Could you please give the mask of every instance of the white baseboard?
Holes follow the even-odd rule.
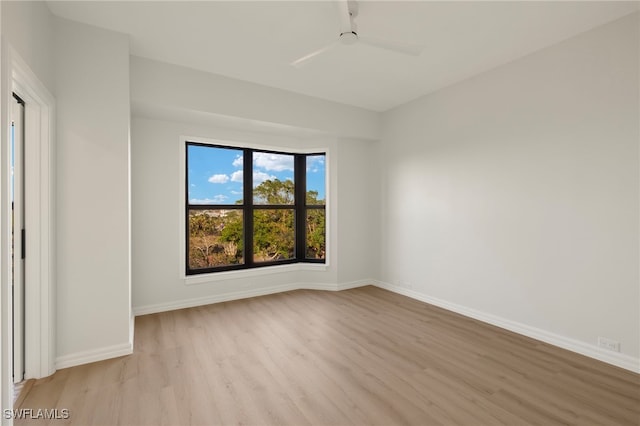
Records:
[[[640,374],[640,359],[627,355],[610,351],[573,339],[544,330],[470,308],[426,295],[416,291],[381,281],[371,281],[375,286],[422,301],[477,320],[541,341],[574,352],[635,372]]]
[[[335,291],[339,291],[351,289],[365,286],[370,285],[374,285],[378,281],[371,279],[366,279],[364,280],[359,280],[345,283],[337,284],[335,290]]]
[[[131,342],[123,344],[117,345],[80,352],[56,358],[56,370],[89,363],[122,356],[133,354],[133,346]]]
[[[275,286],[244,290],[223,293],[196,298],[186,299],[164,303],[149,305],[138,306],[133,308],[134,315],[137,316],[174,310],[211,304],[278,293],[288,291],[303,289],[333,291],[339,291],[373,284],[375,280],[360,280],[355,282],[341,283],[293,283]]]
[[[135,330],[135,316],[131,310],[130,322],[129,327],[129,343],[133,349]]]

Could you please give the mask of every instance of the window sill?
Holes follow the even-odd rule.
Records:
[[[218,281],[233,280],[248,278],[273,274],[277,274],[301,271],[306,271],[323,272],[328,270],[328,264],[297,263],[296,264],[280,265],[234,271],[226,271],[195,275],[183,276],[184,285],[194,285],[214,282]]]

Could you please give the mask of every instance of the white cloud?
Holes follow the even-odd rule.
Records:
[[[310,172],[316,173],[320,171],[320,167],[323,167],[325,162],[325,157],[323,156],[308,156],[307,159],[307,171]]]
[[[242,167],[243,165],[243,155],[237,155],[235,159],[232,164],[235,167]]]
[[[213,183],[225,183],[229,181],[229,176],[228,176],[225,174],[213,174],[208,180],[208,182]]]
[[[276,176],[270,175],[266,173],[258,171],[254,171],[253,176],[253,185],[256,186],[263,182],[267,180],[272,180],[276,179]]]
[[[278,154],[258,152],[254,152],[253,158],[255,166],[256,166],[268,171],[274,171],[278,172],[286,170],[293,171],[294,169],[294,165],[293,156],[289,155]]]
[[[211,198],[207,198],[201,199],[193,198],[189,200],[190,205],[191,204],[218,204],[223,203],[229,198],[225,195],[221,194],[220,195],[216,195]]]
[[[241,170],[240,170],[233,172],[231,175],[231,181],[236,182],[243,182],[243,171]]]

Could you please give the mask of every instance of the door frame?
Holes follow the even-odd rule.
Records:
[[[1,346],[2,370],[0,375],[2,383],[2,408],[12,407],[11,357],[13,353],[11,323],[6,321],[12,318],[11,301],[9,287],[11,281],[10,262],[10,220],[7,216],[9,197],[9,160],[7,155],[10,132],[10,119],[7,112],[13,92],[25,101],[24,146],[25,176],[24,190],[26,242],[25,287],[25,378],[40,378],[53,374],[55,370],[55,212],[55,127],[55,101],[53,96],[14,49],[4,39],[2,45],[1,76],[2,109],[0,139],[3,161],[0,165],[0,204],[2,211],[0,227],[0,262],[3,271],[0,277],[1,290],[2,336]]]
[[[25,102],[13,93],[11,104],[10,122],[13,136],[10,137],[12,149],[9,157],[13,165],[13,184],[9,189],[14,193],[11,201],[12,225],[11,233],[12,237],[12,261],[11,270],[13,274],[11,278],[13,319],[13,324],[12,328],[13,336],[12,342],[13,346],[13,382],[18,383],[24,379],[24,296],[25,282],[24,278],[23,237],[21,232],[24,228],[24,132]]]

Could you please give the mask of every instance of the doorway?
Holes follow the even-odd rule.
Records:
[[[11,105],[10,165],[11,169],[10,190],[11,212],[12,217],[11,224],[11,279],[13,320],[12,324],[13,332],[13,380],[14,384],[22,382],[25,375],[25,281],[25,202],[25,185],[24,138],[25,102],[14,93]]]
[[[13,383],[22,379],[41,378],[54,373],[56,360],[55,343],[55,243],[54,237],[55,221],[54,187],[55,183],[55,131],[54,127],[55,101],[49,91],[10,45],[3,44],[0,65],[2,76],[0,80],[0,128],[0,151],[2,155],[0,166],[0,311],[1,317],[0,322],[0,408],[5,409],[13,407]],[[18,301],[14,301],[14,272],[23,275],[15,280],[25,285],[15,292]],[[11,160],[23,165],[21,173],[11,174]],[[17,215],[23,225],[14,227],[14,208],[22,208],[22,212]],[[11,194],[13,176],[22,182],[15,182],[23,189]],[[22,262],[13,272],[13,252]],[[22,329],[14,341],[14,324]],[[14,138],[23,142],[11,148],[11,143]],[[10,151],[19,152],[18,159],[12,158]],[[20,203],[12,197],[19,194],[23,198]],[[13,311],[16,306],[21,312],[14,315]],[[20,103],[13,95],[13,92],[24,102]],[[13,363],[23,364],[14,370]]]

